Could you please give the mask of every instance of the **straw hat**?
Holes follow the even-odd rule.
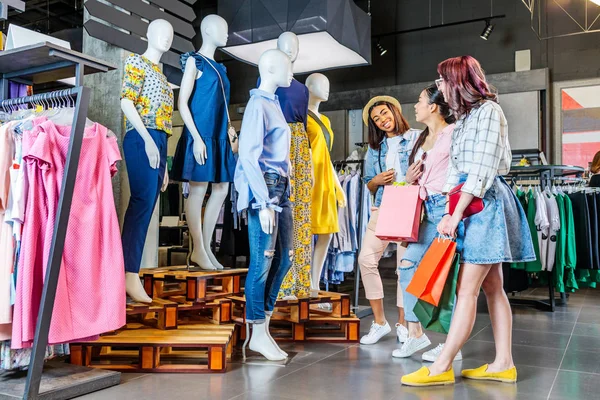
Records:
[[[384,101],[392,104],[398,108],[400,112],[402,112],[402,108],[398,100],[393,97],[383,95],[385,96],[376,96],[371,99],[363,109],[363,120],[364,124],[368,126],[369,115],[369,111],[372,106],[376,103]]]

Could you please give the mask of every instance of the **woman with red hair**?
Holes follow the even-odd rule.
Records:
[[[453,384],[455,380],[452,362],[471,334],[476,316],[477,298],[482,287],[486,296],[495,340],[496,356],[494,362],[472,370],[462,370],[463,378],[514,383],[518,379],[512,356],[512,317],[510,305],[503,288],[502,262],[526,262],[535,260],[531,236],[523,209],[513,192],[501,176],[509,173],[512,157],[508,141],[507,122],[503,112],[497,101],[497,96],[488,83],[479,62],[469,55],[446,60],[438,65],[439,78],[436,82],[457,118],[452,140],[449,170],[444,192],[448,193],[461,184],[459,201],[451,215],[448,205],[444,216],[438,226],[439,234],[455,236],[461,261],[456,304],[448,337],[439,357],[429,368],[425,367],[402,378],[402,383],[411,386],[425,386]],[[483,199],[483,210],[467,217],[464,212],[476,198]]]

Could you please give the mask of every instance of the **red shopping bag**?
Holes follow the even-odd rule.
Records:
[[[418,237],[422,206],[422,200],[419,195],[420,187],[412,185],[410,186],[385,186],[376,227],[375,234],[379,239],[399,242],[418,242]]]
[[[418,298],[437,307],[440,301],[456,250],[456,242],[449,239],[434,239],[419,265],[409,285],[406,290]]]

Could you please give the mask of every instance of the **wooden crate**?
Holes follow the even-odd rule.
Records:
[[[140,272],[146,292],[151,298],[168,298],[174,296],[186,296],[186,300],[195,303],[204,303],[234,295],[238,295],[242,293],[241,282],[241,278],[247,274],[248,269],[229,269],[221,271],[209,271],[191,272],[185,267],[172,267],[144,270]]]
[[[336,318],[345,318],[351,316],[351,302],[350,295],[330,292],[320,291],[318,297],[314,298],[302,298],[295,300],[278,300],[276,303],[275,312],[281,315],[285,315],[287,320],[291,322],[298,323],[307,322],[311,320],[311,315],[318,316]],[[235,318],[241,319],[241,323],[245,323],[245,296],[232,296],[228,298],[232,300],[234,308],[233,313]],[[333,309],[329,311],[320,309],[319,304],[331,303]]]
[[[227,361],[231,358],[233,333],[236,325],[217,325],[207,322],[180,326],[175,330],[162,330],[139,324],[129,324],[124,328],[112,333],[101,336],[99,340],[92,342],[72,343],[70,347],[72,364],[125,372],[201,373],[206,372],[225,372],[227,368]]]
[[[270,326],[271,335],[278,341],[297,341],[320,342],[345,342],[356,343],[359,341],[360,323],[360,319],[354,315],[339,318],[314,315],[313,314],[308,322],[298,323],[290,322],[284,318],[280,319],[278,315],[274,314]]]
[[[155,327],[159,329],[176,329],[182,323],[188,323],[195,320],[208,318],[213,324],[219,324],[230,323],[232,320],[232,301],[227,299],[220,299],[205,303],[198,303],[188,302],[184,296],[172,296],[167,299],[155,298],[151,304],[139,303],[131,303],[127,305],[127,310],[128,322],[137,322]]]

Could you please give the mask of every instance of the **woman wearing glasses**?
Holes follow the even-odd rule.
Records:
[[[397,99],[389,96],[378,96],[371,99],[363,109],[363,121],[368,126],[369,134],[369,147],[365,163],[365,173],[363,179],[370,191],[375,196],[374,207],[368,226],[363,239],[358,261],[365,290],[366,297],[369,301],[373,311],[374,319],[368,334],[362,337],[360,343],[364,345],[376,344],[381,338],[391,332],[391,328],[386,319],[383,306],[383,285],[379,271],[379,262],[389,242],[380,239],[375,236],[375,230],[378,214],[377,209],[381,203],[384,187],[395,182],[404,182],[409,163],[409,156],[421,131],[410,129],[408,123],[403,116],[401,106]],[[395,328],[399,340],[402,344],[407,340],[408,334],[404,318],[403,298],[398,282],[397,289],[397,304],[399,311],[399,318]],[[398,266],[404,248],[399,243],[397,253]]]
[[[449,106],[445,101],[442,93],[436,86],[432,85],[423,90],[415,107],[416,120],[427,126],[418,139],[413,149],[409,159],[410,166],[406,174],[406,182],[421,186],[421,197],[424,201],[425,214],[420,226],[418,242],[409,244],[399,267],[399,274],[404,300],[405,318],[408,323],[409,338],[400,349],[393,351],[393,357],[404,358],[409,357],[418,351],[428,347],[431,343],[428,338],[423,332],[422,327],[413,311],[418,298],[405,291],[414,276],[417,267],[437,234],[437,226],[445,213],[446,203],[446,198],[442,193],[445,184],[448,167],[450,147],[455,120]],[[444,345],[440,345],[435,348],[423,354],[423,360],[434,362],[439,355]],[[459,353],[455,360],[461,360],[463,356]]]
[[[460,191],[460,199],[452,215],[448,210],[437,227],[440,234],[457,236],[457,248],[461,255],[461,262],[456,304],[449,334],[440,355],[434,363],[402,378],[402,384],[413,386],[425,386],[453,384],[455,380],[452,364],[455,357],[470,335],[475,321],[477,298],[482,287],[486,297],[495,338],[496,357],[493,363],[476,369],[461,371],[464,378],[514,383],[517,379],[517,372],[512,359],[512,317],[510,305],[503,288],[502,262],[527,262],[535,260],[531,238],[524,212],[517,198],[501,176],[509,172],[512,158],[508,139],[506,118],[497,102],[497,97],[488,84],[479,62],[469,55],[446,60],[437,67],[441,79],[436,82],[457,118],[450,151],[450,166],[444,192],[449,192],[459,184],[464,183]],[[464,212],[475,198],[483,198],[483,210],[463,219]]]

